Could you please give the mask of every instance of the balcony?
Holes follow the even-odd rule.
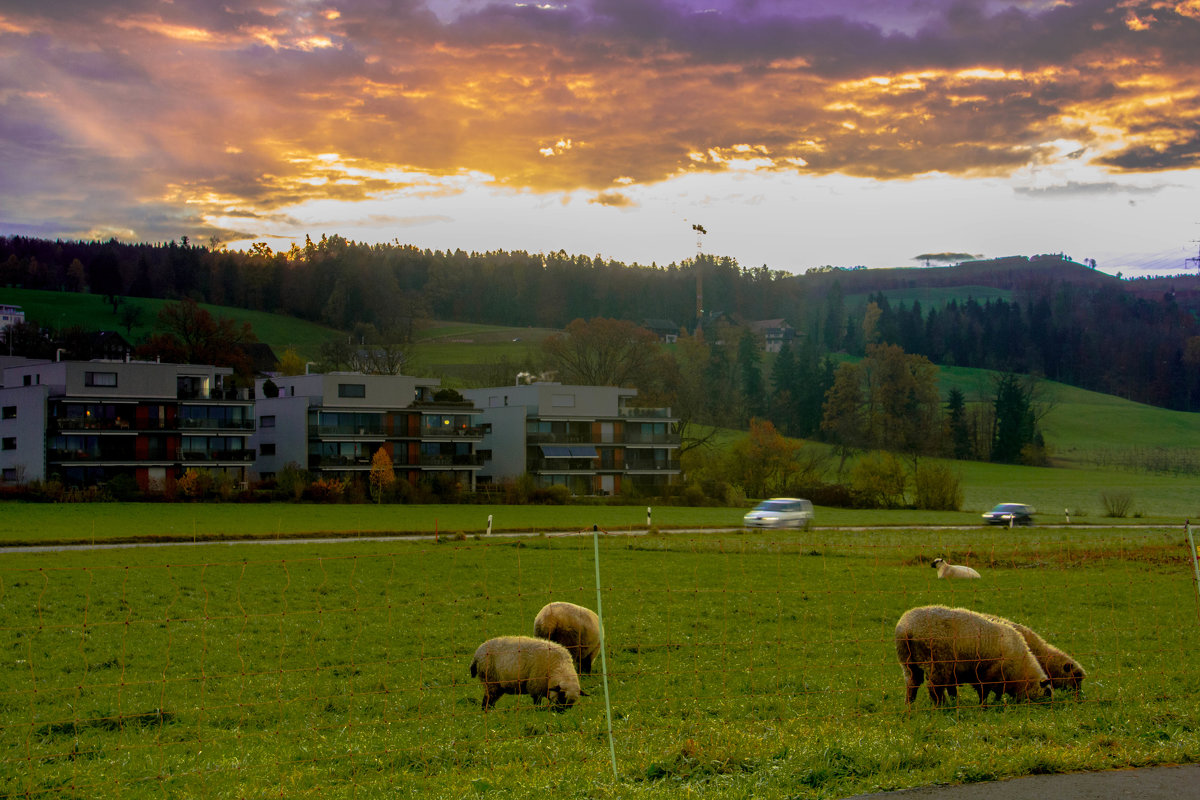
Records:
[[[309,455],[308,460],[309,469],[354,468],[369,469],[371,465],[371,456],[345,456]]]
[[[255,423],[254,419],[233,420],[226,420],[199,418],[180,418],[178,422],[180,430],[186,431],[191,430],[255,430]]]
[[[484,464],[482,457],[477,454],[447,455],[435,455],[423,454],[418,457],[417,466],[435,468],[468,467],[480,467]]]
[[[624,443],[628,445],[671,445],[678,446],[680,443],[679,435],[666,433],[662,434],[649,434],[637,432],[626,431],[624,439]]]
[[[554,458],[550,459],[527,459],[526,471],[532,473],[550,472],[552,473],[571,472],[594,473],[604,471],[620,471],[610,467],[602,469],[596,459],[575,459]]]
[[[625,418],[656,419],[672,419],[671,408],[656,408],[622,407],[618,409],[618,416]]]
[[[382,425],[372,425],[359,427],[340,425],[308,425],[308,434],[310,438],[341,437],[371,437],[378,438],[390,435]]]
[[[484,434],[483,427],[475,427],[455,428],[451,426],[434,427],[430,426],[422,426],[419,430],[418,438],[425,439],[470,439],[481,440]]]
[[[178,460],[185,462],[247,462],[255,460],[255,451],[251,449],[229,449],[231,450],[203,451],[181,450],[177,452]]]
[[[254,399],[250,387],[234,388],[218,388],[208,389],[192,389],[180,388],[177,392],[177,399],[183,401],[199,400],[204,401],[236,401],[249,402]]]
[[[562,433],[528,432],[526,436],[527,444],[595,444],[594,439],[590,432],[586,433]]]
[[[627,460],[624,466],[625,471],[630,472],[650,472],[654,471],[673,472],[677,472],[681,470],[680,460],[676,459],[653,460]]]

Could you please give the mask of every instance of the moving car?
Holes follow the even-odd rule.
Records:
[[[793,528],[807,529],[813,518],[813,506],[809,500],[794,498],[774,498],[762,502],[751,511],[744,516],[744,526],[751,528]]]
[[[1032,525],[1035,509],[1029,505],[1017,503],[1001,503],[982,515],[983,519],[989,524],[1002,525]]]

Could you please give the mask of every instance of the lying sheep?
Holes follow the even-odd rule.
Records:
[[[946,696],[956,697],[959,685],[974,686],[982,699],[994,690],[999,697],[1004,692],[1017,699],[1039,700],[1050,696],[1050,681],[1020,634],[1010,625],[966,609],[937,606],[912,608],[900,617],[895,632],[897,655],[906,679],[906,703],[912,705],[922,681],[928,680],[927,688],[934,705],[941,705]]]
[[[1047,642],[1035,632],[1026,626],[995,615],[986,615],[991,618],[1010,625],[1019,632],[1051,681],[1054,689],[1068,689],[1078,692],[1081,688],[1086,673],[1080,664],[1066,653]],[[981,703],[987,699],[981,697]]]
[[[940,557],[933,560],[931,566],[938,570],[938,579],[947,578],[960,578],[977,579],[981,577],[977,571],[969,567],[950,564]]]
[[[571,707],[583,694],[570,655],[564,647],[548,640],[522,636],[504,636],[487,640],[477,648],[470,666],[471,677],[478,676],[484,687],[482,708],[485,712],[504,694],[529,694],[535,705],[539,705],[542,698],[547,696],[551,710],[561,711]]]
[[[538,613],[534,622],[534,636],[557,642],[568,649],[579,673],[590,674],[593,660],[599,653],[601,644],[599,619],[596,613],[584,607],[567,602],[558,601],[547,604]]]

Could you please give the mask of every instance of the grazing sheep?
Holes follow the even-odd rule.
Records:
[[[977,579],[981,577],[977,571],[969,567],[950,564],[940,557],[933,560],[931,566],[938,570],[938,579],[947,578],[958,578]]]
[[[982,699],[994,690],[999,697],[1004,692],[1017,699],[1037,700],[1050,697],[1050,681],[1020,634],[1010,625],[966,609],[937,606],[912,608],[900,617],[895,632],[897,655],[906,679],[906,703],[912,705],[922,682],[928,679],[927,688],[934,705],[941,705],[946,696],[956,697],[959,685],[974,686]]]
[[[1080,664],[1066,653],[1047,642],[1034,631],[1026,626],[995,615],[986,616],[1010,625],[1021,634],[1029,648],[1047,675],[1055,689],[1069,689],[1076,692],[1080,690],[1086,673]],[[981,698],[981,703],[987,698]]]
[[[582,606],[560,601],[547,604],[538,613],[534,622],[534,632],[535,636],[556,642],[566,647],[570,653],[578,671],[583,674],[591,674],[593,659],[600,653],[600,623],[596,613]]]
[[[566,649],[554,642],[525,636],[505,636],[489,639],[479,646],[470,665],[471,677],[478,676],[484,687],[482,708],[485,712],[504,694],[528,694],[538,706],[542,698],[547,696],[551,709],[558,711],[571,707],[585,693],[581,691],[578,677]]]

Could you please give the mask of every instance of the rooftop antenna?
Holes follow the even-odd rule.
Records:
[[[696,242],[697,254],[696,258],[697,276],[697,286],[696,309],[697,327],[699,327],[703,319],[703,291],[702,272],[703,268],[702,263],[702,237],[707,234],[707,230],[700,224],[693,224],[692,228],[696,233]]]

